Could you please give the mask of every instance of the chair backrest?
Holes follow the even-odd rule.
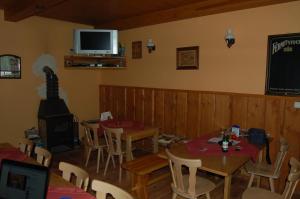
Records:
[[[286,139],[282,137],[280,139],[280,149],[276,156],[276,159],[274,165],[274,174],[275,176],[279,176],[280,175],[280,171],[285,158],[289,147]]]
[[[93,180],[92,183],[92,190],[96,191],[96,198],[99,199],[106,199],[107,194],[111,194],[115,199],[134,199],[131,195],[122,189],[114,185],[110,184],[109,183],[97,180]]]
[[[34,144],[31,140],[24,138],[22,138],[19,142],[19,147],[20,151],[24,153],[29,157],[30,157],[34,146]]]
[[[110,111],[106,112],[102,112],[100,115],[100,121],[105,121],[111,119],[113,119],[113,117]]]
[[[64,162],[60,162],[59,165],[59,170],[63,171],[62,172],[62,177],[66,180],[70,182],[72,173],[76,178],[76,186],[85,190],[86,192],[88,187],[89,181],[89,175],[86,171],[79,167],[69,163]]]
[[[47,167],[49,167],[51,161],[52,155],[49,151],[43,148],[36,146],[34,151],[37,157],[37,162],[38,162],[43,165]]]
[[[90,124],[89,124],[85,122],[83,122],[82,125],[84,127],[85,135],[84,133],[86,144],[90,147],[98,146],[99,145],[98,134],[98,129],[99,125],[98,123]]]
[[[185,197],[189,197],[193,198],[196,194],[195,189],[196,191],[196,176],[197,168],[201,167],[202,163],[203,162],[199,159],[186,159],[178,157],[174,155],[167,149],[166,150],[167,154],[173,182],[172,186],[173,190],[174,191],[185,196]],[[182,166],[186,166],[189,170],[188,183],[184,183],[184,180],[182,170]],[[184,184],[188,184],[187,188],[186,186],[185,188]]]
[[[109,128],[102,125],[103,130],[104,128],[104,133],[108,148],[108,152],[111,154],[117,155],[121,155],[122,153],[122,151],[121,136],[123,132],[123,128]]]
[[[285,188],[283,194],[284,199],[291,199],[294,192],[300,179],[300,162],[293,157],[291,157],[290,162],[290,166],[291,166],[289,175],[288,176]]]

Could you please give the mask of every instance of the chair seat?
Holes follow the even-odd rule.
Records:
[[[244,192],[242,196],[242,199],[254,199],[252,198],[261,199],[283,199],[283,196],[279,194],[272,192],[269,191],[264,189],[251,187],[252,188],[247,188]]]
[[[196,191],[195,189],[196,194],[195,194],[197,197],[213,190],[216,186],[213,182],[203,177],[197,176],[196,177]],[[187,189],[189,185],[189,175],[183,175],[183,181],[185,189]],[[179,193],[174,187],[173,183],[172,182],[172,187],[173,191],[178,193],[179,194],[184,196],[189,197],[186,193]]]
[[[277,174],[274,172],[275,170],[274,166],[266,163],[259,163],[253,164],[252,160],[251,162],[250,160],[245,166],[247,172],[257,175],[266,177],[277,178],[279,177],[279,174]]]

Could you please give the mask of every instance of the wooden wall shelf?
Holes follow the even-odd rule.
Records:
[[[112,68],[116,69],[121,68],[125,68],[126,66],[126,61],[125,57],[120,57],[102,56],[65,56],[64,59],[65,67],[72,68],[76,68],[93,69]]]

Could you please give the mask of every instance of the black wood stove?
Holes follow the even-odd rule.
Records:
[[[41,138],[47,149],[53,152],[68,150],[73,148],[74,144],[73,118],[73,114],[71,114],[68,108],[63,99],[59,99],[59,92],[58,79],[52,69],[47,66],[46,65],[43,69],[46,75],[47,98],[40,101],[38,113],[38,125]]]

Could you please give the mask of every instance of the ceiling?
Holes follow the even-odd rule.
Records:
[[[287,2],[294,1],[296,0],[20,0],[0,0],[0,9],[4,9],[4,14],[5,20],[16,22],[32,16],[38,16],[43,17],[84,24],[91,25],[97,28],[113,28],[121,30],[167,22],[183,19],[219,13],[256,7]]]

